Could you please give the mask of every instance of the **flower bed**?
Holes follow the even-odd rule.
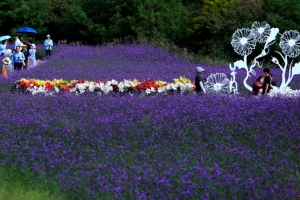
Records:
[[[175,79],[173,83],[165,82],[164,81],[148,79],[141,82],[136,79],[132,80],[128,80],[124,79],[123,81],[119,82],[115,80],[108,80],[104,82],[99,81],[75,80],[70,81],[68,80],[58,79],[60,80],[55,79],[51,81],[49,80],[27,79],[22,79],[15,82],[14,88],[22,91],[26,91],[32,93],[33,95],[41,93],[41,94],[50,93],[48,94],[59,93],[74,93],[96,92],[100,93],[107,94],[114,91],[115,92],[125,93],[130,92],[145,92],[147,95],[159,93],[164,93],[176,91],[183,93],[190,93],[195,90],[195,86],[188,78],[182,77]]]

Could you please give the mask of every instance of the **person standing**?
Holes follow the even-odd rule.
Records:
[[[6,49],[7,41],[5,40],[1,42],[3,43],[0,44],[0,56],[6,53]]]
[[[15,36],[14,46],[14,50],[16,50],[17,46],[22,46],[23,45],[20,40],[18,36]]]
[[[26,42],[28,52],[31,48],[31,45],[34,44],[34,39],[33,41],[32,36],[29,36],[27,41]]]
[[[264,79],[263,86],[263,95],[267,95],[267,93],[269,93],[271,88],[270,83],[271,85],[270,70],[269,68],[264,68],[263,72],[265,77]]]
[[[202,72],[207,71],[201,67],[196,67],[195,71],[196,75],[195,80],[196,91],[201,92],[203,92],[203,94],[206,94],[206,91],[204,87],[204,84],[202,76]]]
[[[31,69],[35,67],[36,67],[36,47],[34,43],[33,45],[32,43],[31,48],[29,51],[29,69]]]
[[[14,69],[17,70],[21,70],[21,69],[23,65],[23,61],[24,63],[25,58],[24,54],[21,52],[20,51],[20,47],[18,46],[17,45],[16,50],[13,55],[12,57],[12,61],[14,64]]]
[[[12,63],[12,62],[9,57],[7,57],[3,59],[2,62],[3,62],[2,69],[5,69],[6,70],[8,74],[12,74],[14,69],[14,68],[11,63]]]
[[[24,62],[25,64],[24,68],[27,69],[28,65],[28,64],[29,50],[28,52],[26,48],[28,47],[25,45],[23,45],[22,48],[21,52],[24,54],[25,58]]]
[[[46,53],[46,57],[47,55],[51,55],[52,48],[53,46],[53,42],[50,38],[50,35],[47,35],[47,38],[44,43]]]

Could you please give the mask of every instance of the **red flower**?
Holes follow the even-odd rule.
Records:
[[[47,90],[52,90],[53,88],[53,87],[50,82],[46,82],[45,86]]]
[[[70,88],[68,86],[62,85],[61,88],[62,92],[70,92]]]

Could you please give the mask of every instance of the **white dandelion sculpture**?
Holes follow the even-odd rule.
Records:
[[[294,58],[300,55],[300,36],[298,31],[294,30],[289,30],[291,31],[285,31],[281,36],[279,45],[282,50],[282,51],[285,56],[283,56],[280,52],[276,51],[276,52],[280,55],[284,62],[284,66],[282,66],[276,57],[272,57],[272,62],[279,66],[279,67],[282,71],[282,81],[280,87],[280,89],[284,89],[288,86],[295,74],[300,74],[300,62],[296,63],[292,68],[293,63],[293,59],[289,66],[288,63],[288,57],[290,58]],[[287,68],[289,68],[288,73],[287,81],[286,79],[286,74]]]
[[[230,84],[230,92],[238,93],[237,84],[235,80],[235,76],[236,72],[235,71],[236,67],[239,69],[245,69],[247,73],[245,78],[243,81],[244,86],[250,91],[253,89],[246,83],[251,74],[257,76],[253,68],[257,65],[260,69],[262,67],[257,60],[258,59],[265,56],[269,53],[269,46],[275,43],[275,38],[280,29],[276,28],[271,28],[267,22],[254,22],[251,29],[247,28],[237,29],[232,36],[232,40],[231,44],[237,54],[241,55],[245,59],[236,61],[232,67],[231,63],[229,66],[232,72],[231,75],[232,76]],[[253,49],[255,49],[257,42],[261,43],[265,43],[264,47],[260,54],[254,58],[254,59],[248,67],[248,57],[252,52]]]
[[[227,93],[229,94],[230,92],[230,82],[226,75],[223,73],[217,73],[215,74],[209,74],[211,75],[207,78],[207,82],[205,85],[206,90],[210,93],[224,94]]]

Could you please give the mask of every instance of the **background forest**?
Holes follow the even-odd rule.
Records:
[[[132,38],[154,38],[165,41],[171,42],[180,47],[184,47],[194,53],[198,53],[202,55],[221,58],[229,58],[235,55],[230,44],[232,34],[237,28],[248,27],[255,21],[267,21],[271,26],[280,28],[281,32],[288,30],[297,30],[300,26],[300,0],[294,0],[179,0],[21,0],[17,1],[13,0],[2,0],[0,4],[0,35],[14,34],[17,28],[21,26],[30,26],[36,29],[40,34],[36,36],[36,40],[43,40],[46,34],[51,34],[53,41],[64,39],[68,41],[80,41],[85,44],[100,44],[112,42],[117,38],[132,40]]]

